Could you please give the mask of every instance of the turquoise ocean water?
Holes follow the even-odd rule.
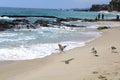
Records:
[[[77,11],[69,10],[55,9],[43,9],[29,8],[6,8],[2,7],[4,8],[0,8],[0,15],[32,15],[47,16],[55,16],[61,18],[73,17],[74,18],[89,19],[95,19],[98,14],[99,13],[101,12],[91,12]],[[106,19],[113,18],[117,17],[116,16],[116,14],[108,12],[102,12],[100,13],[104,13]]]

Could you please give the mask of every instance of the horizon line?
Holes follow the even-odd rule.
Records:
[[[22,8],[26,9],[24,8],[29,9],[56,9],[65,10],[70,9],[68,10],[73,9],[90,9],[90,7],[88,8],[76,8],[78,7],[74,8],[44,8],[32,7],[12,7],[6,6],[8,7],[0,6],[0,8],[21,8],[22,10]]]

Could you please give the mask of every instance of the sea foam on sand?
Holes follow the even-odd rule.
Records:
[[[21,45],[20,47],[10,48],[6,48],[0,49],[0,60],[24,60],[29,59],[42,58],[46,56],[51,55],[53,53],[59,52],[58,43],[56,44],[41,44],[33,45],[28,47],[28,46]],[[66,45],[67,45],[66,49],[64,50],[67,50],[80,46],[78,47],[83,46],[85,45],[83,41],[83,43],[81,42],[82,43],[74,42],[64,42],[59,44]]]

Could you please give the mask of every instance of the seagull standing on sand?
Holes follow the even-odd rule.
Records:
[[[94,55],[95,56],[99,56],[97,54],[97,50],[93,47],[91,50]]]
[[[91,49],[92,53],[96,50],[95,49],[94,47]]]
[[[114,50],[118,49],[114,46],[111,46],[111,51],[115,53],[117,52]]]
[[[111,45],[111,50],[113,50],[118,49],[116,47],[112,46]]]
[[[97,54],[97,50],[94,50],[94,54],[96,55]]]

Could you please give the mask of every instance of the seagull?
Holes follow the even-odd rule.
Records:
[[[94,55],[94,56],[98,57],[97,52],[97,50],[93,47],[91,50]]]
[[[112,46],[111,45],[111,50],[113,50],[118,49],[116,47]]]
[[[111,49],[112,53],[118,53],[118,52],[114,50],[118,49],[114,46],[111,46]]]
[[[94,52],[95,56],[97,54],[97,50],[94,50],[93,54]]]
[[[100,55],[97,55],[97,50],[94,51],[94,56],[98,57]]]
[[[96,50],[95,49],[94,47],[91,49],[92,53]]]
[[[59,49],[62,53],[67,46],[66,45],[62,46],[61,44],[58,44]]]

